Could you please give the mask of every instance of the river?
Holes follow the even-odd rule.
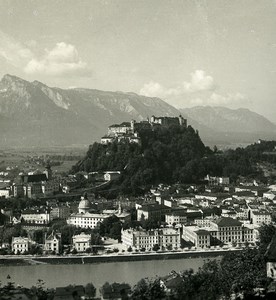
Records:
[[[171,270],[180,271],[187,270],[191,268],[195,271],[206,261],[214,258],[199,258],[188,258],[164,260],[138,261],[122,262],[95,263],[91,264],[57,265],[52,265],[48,264],[42,265],[20,266],[0,266],[0,280],[3,285],[7,282],[7,276],[9,275],[11,279],[9,280],[25,287],[30,287],[36,285],[37,279],[41,279],[45,282],[45,287],[53,288],[57,287],[66,286],[70,284],[80,284],[84,285],[92,281],[97,290],[106,282],[112,283],[117,282],[121,283],[124,282],[134,285],[142,278],[153,278],[156,276],[162,276],[167,275]]]

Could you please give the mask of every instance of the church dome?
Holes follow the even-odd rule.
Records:
[[[78,208],[80,213],[82,212],[84,213],[89,211],[91,207],[91,204],[89,200],[84,198],[83,196],[79,204]]]

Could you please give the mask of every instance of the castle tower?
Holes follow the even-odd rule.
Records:
[[[42,173],[46,174],[47,179],[50,180],[52,179],[52,172],[51,167],[49,162],[47,162],[46,168],[44,172]]]
[[[131,120],[131,131],[134,132],[135,126],[136,121],[135,120]]]
[[[187,127],[187,120],[182,117],[182,115],[179,115],[178,120],[179,118],[179,125],[182,126]]]

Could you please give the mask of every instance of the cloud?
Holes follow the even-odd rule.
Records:
[[[168,89],[165,88],[160,84],[156,82],[152,81],[150,81],[150,82],[146,84],[141,88],[140,93],[142,95],[150,97],[157,97],[164,98],[168,97],[175,96],[179,95],[179,90],[177,89],[172,88]]]
[[[191,75],[191,80],[190,82],[186,82],[186,81],[183,83],[184,91],[194,93],[192,92],[205,91],[214,90],[215,88],[214,80],[212,76],[208,75],[206,75],[205,71],[201,70],[197,70],[189,75]]]
[[[24,69],[25,72],[29,74],[44,74],[56,76],[63,75],[87,75],[89,71],[85,62],[83,62],[79,56],[78,52],[74,45],[63,43],[65,42],[61,42],[56,44],[52,50],[45,50],[45,55],[40,59],[32,58],[28,63]]]
[[[50,50],[44,49],[41,58],[34,52],[38,51],[37,47],[38,43],[34,40],[28,41],[24,44],[17,41],[13,38],[0,30],[0,58],[2,57],[7,63],[17,68],[21,69],[28,74],[32,74],[58,76],[62,75],[65,76],[86,76],[91,74],[86,62],[81,59],[75,46],[64,42],[60,42],[55,45],[53,49]]]
[[[0,56],[10,64],[14,66],[15,67],[23,67],[26,62],[27,61],[33,57],[33,53],[32,52],[29,48],[22,44],[18,42],[14,39],[4,33],[4,32],[0,31]]]
[[[140,90],[140,94],[150,97],[158,97],[167,100],[171,104],[177,107],[186,107],[206,105],[214,106],[218,106],[239,107],[249,104],[250,102],[246,95],[244,95],[238,92],[234,93],[230,93],[224,94],[217,92],[217,88],[213,76],[207,75],[205,71],[201,70],[196,70],[190,74],[191,78],[189,82],[185,81],[180,85],[173,87],[167,88],[155,81],[151,81],[145,84]]]
[[[247,96],[238,92],[236,93],[229,93],[225,95],[223,95],[213,92],[210,96],[206,97],[200,97],[192,98],[187,101],[188,106],[197,106],[203,105],[218,106],[239,107],[243,106],[246,104],[250,103],[250,101],[247,97]]]
[[[185,81],[180,85],[175,87],[167,88],[163,86],[157,82],[151,81],[143,86],[140,91],[140,94],[151,97],[170,98],[187,94],[195,93],[205,91],[211,91],[215,89],[215,86],[213,77],[209,75],[206,75],[206,72],[202,70],[196,70],[191,74],[191,79],[189,82]]]

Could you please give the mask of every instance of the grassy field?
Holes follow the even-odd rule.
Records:
[[[51,161],[60,161],[61,165],[57,166],[53,165],[52,168],[53,172],[56,173],[68,172],[71,168],[79,159],[85,155],[87,148],[68,148],[52,148],[46,149],[46,148],[14,149],[6,149],[0,150],[0,171],[5,171],[10,168],[11,169],[17,168],[18,170],[27,172],[37,170],[43,171],[45,168],[42,162],[48,158],[51,165]],[[59,157],[61,158],[54,158]]]

